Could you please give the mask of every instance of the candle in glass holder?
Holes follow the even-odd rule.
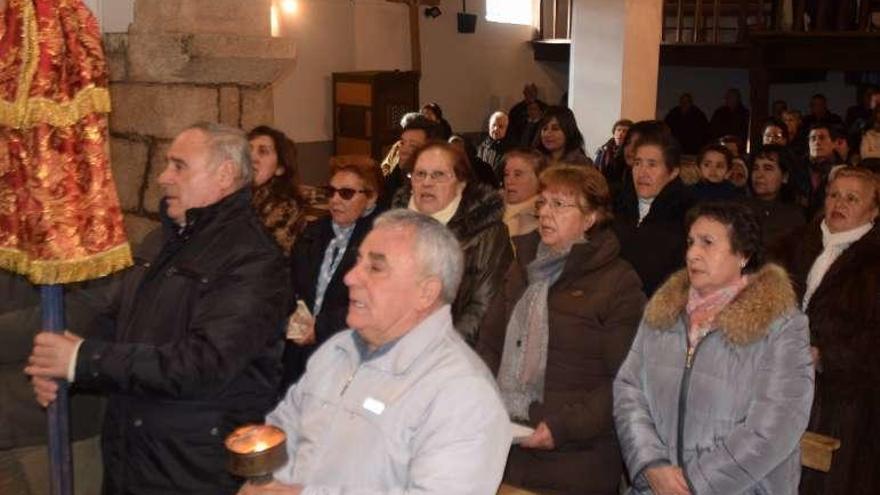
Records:
[[[246,425],[235,430],[226,438],[225,443],[228,454],[227,470],[233,475],[245,478],[252,484],[263,484],[272,481],[272,473],[286,463],[287,457],[285,444],[286,436],[282,430],[272,425]]]

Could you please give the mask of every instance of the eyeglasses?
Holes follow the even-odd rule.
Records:
[[[338,188],[328,185],[322,188],[328,199],[332,198],[336,193],[344,200],[349,200],[353,198],[355,194],[360,193],[366,194],[371,192],[370,190],[346,188],[346,187]]]
[[[424,182],[429,176],[434,182],[441,183],[446,182],[452,179],[453,175],[447,172],[441,171],[435,171],[429,172],[422,170],[418,170],[407,175],[414,182]]]
[[[556,212],[568,207],[581,208],[577,203],[566,203],[561,200],[557,199],[552,199],[548,200],[543,198],[540,198],[535,201],[535,210],[537,214],[545,205],[549,208],[551,212]]]

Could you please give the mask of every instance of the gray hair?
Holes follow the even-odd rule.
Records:
[[[442,286],[441,298],[444,303],[450,304],[455,300],[463,274],[464,262],[461,246],[454,234],[438,221],[431,217],[420,213],[405,209],[396,209],[385,212],[374,221],[374,228],[398,227],[412,229],[414,234],[414,256],[418,263],[420,272],[426,276],[436,276],[441,280]]]
[[[494,119],[501,117],[504,117],[504,119],[509,121],[509,117],[508,114],[503,111],[496,111],[491,114],[490,118],[490,122]]]
[[[209,160],[210,166],[215,168],[225,161],[231,162],[236,168],[238,185],[242,187],[250,185],[253,180],[253,169],[250,154],[250,146],[246,134],[240,129],[222,124],[210,122],[198,122],[189,126],[186,130],[199,130],[207,136],[207,143],[210,155]]]

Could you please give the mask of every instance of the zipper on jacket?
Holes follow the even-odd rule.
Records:
[[[343,396],[349,387],[360,368],[360,366],[358,366],[349,376],[345,382],[339,394],[340,397]]]
[[[683,442],[684,438],[685,414],[690,378],[694,361],[698,348],[704,339],[700,339],[696,346],[690,346],[688,343],[686,354],[685,366],[681,380],[678,409],[677,434],[677,458],[679,467],[684,468]]]

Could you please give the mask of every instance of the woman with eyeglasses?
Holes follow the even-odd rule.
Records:
[[[512,250],[503,218],[504,204],[502,197],[493,187],[474,180],[466,155],[449,143],[436,141],[428,144],[416,153],[409,183],[396,194],[391,207],[406,208],[428,215],[444,224],[456,235],[462,246],[465,262],[464,275],[452,308],[455,327],[472,346],[476,341],[478,328],[490,301],[500,285],[504,270],[512,258]]]
[[[343,281],[344,274],[355,264],[359,245],[371,228],[373,220],[378,214],[377,199],[381,193],[382,175],[380,167],[367,156],[340,156],[331,160],[331,177],[328,185],[324,188],[328,199],[330,215],[309,223],[295,243],[291,257],[291,278],[297,307],[289,319],[288,338],[283,360],[284,366],[282,393],[302,375],[308,358],[315,349],[335,333],[345,328],[348,304],[348,290]]]
[[[252,204],[266,227],[285,254],[289,256],[296,237],[305,225],[304,211],[305,207],[305,200],[300,193],[295,143],[282,132],[268,126],[259,126],[248,132],[254,176]]]
[[[619,257],[620,245],[608,225],[611,218],[611,199],[608,185],[600,172],[591,166],[559,165],[548,168],[540,176],[540,191],[536,202],[539,230],[513,239],[517,256],[508,268],[504,286],[492,302],[482,325],[477,350],[495,375],[512,421],[530,424],[536,431],[511,449],[504,480],[523,488],[562,494],[616,494],[622,471],[619,447],[614,434],[612,414],[612,382],[638,326],[645,300],[640,279],[631,266]]]

